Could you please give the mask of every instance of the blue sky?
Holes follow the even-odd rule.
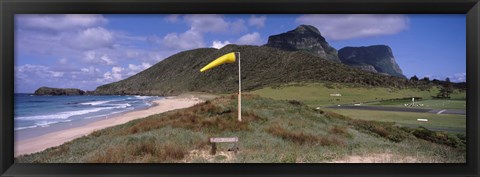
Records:
[[[161,61],[171,55],[181,51],[204,47],[220,48],[227,44],[262,45],[266,43],[269,36],[291,30],[302,24],[308,24],[317,27],[330,44],[338,50],[347,46],[365,46],[382,44],[389,45],[392,49],[397,62],[407,77],[415,75],[421,78],[426,76],[443,80],[447,77],[456,82],[465,81],[466,71],[466,28],[465,15],[370,15],[366,14],[320,15],[303,15],[299,14],[285,15],[210,15],[15,15],[15,89],[17,93],[31,93],[40,86],[67,88],[79,88],[85,90],[93,90],[98,86],[127,78]]]

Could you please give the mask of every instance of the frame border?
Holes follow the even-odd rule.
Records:
[[[426,0],[316,0],[258,0],[205,0],[201,1],[191,0],[99,0],[45,0],[41,1],[33,0],[0,0],[0,53],[1,57],[0,66],[0,82],[1,86],[0,91],[0,133],[0,172],[1,176],[101,176],[251,176],[400,176],[466,176],[470,177],[479,176],[479,130],[478,111],[480,98],[479,92],[480,21],[480,3],[476,0],[438,0],[434,2]],[[14,164],[13,159],[13,122],[13,118],[14,66],[14,14],[73,14],[135,14],[212,13],[233,14],[237,13],[254,14],[272,14],[281,13],[285,14],[302,13],[351,13],[390,14],[394,13],[411,14],[466,14],[467,34],[467,164],[311,164]]]

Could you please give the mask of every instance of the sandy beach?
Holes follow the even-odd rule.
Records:
[[[99,130],[113,126],[123,124],[133,120],[143,118],[151,115],[178,109],[190,107],[203,101],[193,96],[187,97],[169,97],[159,100],[154,101],[155,105],[147,109],[129,112],[124,114],[90,123],[83,126],[73,128],[50,133],[40,136],[15,142],[15,156],[16,156],[38,152],[48,148],[58,146],[64,143],[89,134],[97,130]]]

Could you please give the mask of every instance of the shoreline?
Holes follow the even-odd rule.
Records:
[[[27,129],[16,131],[15,132],[15,140],[16,142],[34,138],[47,134],[75,128],[87,125],[88,124],[98,121],[106,119],[114,118],[128,113],[137,111],[146,110],[150,108],[154,107],[158,105],[156,102],[166,98],[168,97],[162,97],[162,98],[150,101],[151,106],[136,109],[121,111],[123,112],[114,113],[106,115],[102,115],[94,118],[85,119],[78,121],[76,121],[73,125],[72,122],[62,122],[55,124],[49,125],[45,127],[35,127],[38,128],[49,128],[43,130],[39,129],[35,130],[36,129]]]
[[[194,96],[187,97],[178,96],[174,97],[166,97],[163,99],[153,101],[154,105],[146,109],[131,111],[106,119],[103,119],[86,124],[81,126],[49,133],[39,136],[14,142],[14,157],[42,151],[49,148],[61,145],[80,137],[88,135],[95,131],[126,123],[130,121],[147,117],[151,115],[157,114],[177,109],[180,109],[189,107],[204,101]]]

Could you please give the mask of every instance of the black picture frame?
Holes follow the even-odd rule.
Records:
[[[480,4],[478,0],[438,0],[434,1],[420,0],[115,0],[0,0],[0,52],[1,56],[0,71],[0,96],[1,100],[0,115],[0,173],[2,177],[21,176],[147,176],[338,176],[456,176],[470,177],[479,176],[479,130],[480,126],[478,113],[480,96],[479,91],[479,80]],[[15,164],[13,160],[14,143],[13,134],[13,115],[14,107],[13,103],[14,83],[14,14],[185,14],[195,13],[202,14],[206,13],[229,14],[308,14],[312,13],[387,14],[466,14],[467,32],[467,163],[463,164]]]

